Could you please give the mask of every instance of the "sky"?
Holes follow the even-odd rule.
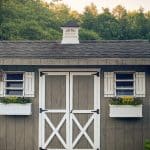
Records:
[[[63,2],[69,6],[72,10],[76,10],[80,12],[83,12],[85,6],[91,4],[89,3],[94,3],[97,7],[99,11],[100,11],[102,7],[106,8],[106,7],[110,9],[111,10],[117,5],[121,4],[123,6],[128,10],[136,10],[140,7],[143,7],[145,11],[146,11],[150,10],[150,0],[63,0]],[[49,2],[52,0],[46,0],[45,1]]]

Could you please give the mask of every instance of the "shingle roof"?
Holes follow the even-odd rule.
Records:
[[[62,26],[63,27],[78,27],[80,26],[76,23],[78,22],[72,21],[68,21],[67,23]]]
[[[65,59],[70,58],[150,58],[150,42],[143,40],[144,41],[139,40],[133,41],[101,41],[97,42],[91,41],[86,41],[82,42],[79,44],[60,44],[60,42],[39,41],[18,41],[14,42],[10,41],[1,41],[0,44],[0,57],[13,58],[17,57],[24,58],[61,58]]]

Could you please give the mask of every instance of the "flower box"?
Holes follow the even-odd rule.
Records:
[[[32,113],[31,109],[32,103],[19,104],[17,103],[10,103],[8,104],[0,103],[0,115],[31,115]]]
[[[110,103],[109,107],[110,109],[109,116],[112,117],[128,117],[126,118],[131,117],[142,117],[142,104],[138,105],[111,105]]]

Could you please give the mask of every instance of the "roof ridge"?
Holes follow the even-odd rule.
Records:
[[[80,43],[117,43],[120,42],[118,43],[127,42],[148,42],[148,40],[139,39],[136,39],[132,40],[80,40]],[[54,43],[58,44],[62,43],[58,40],[55,41],[51,40],[53,41],[49,40],[13,40],[15,41],[11,40],[13,41],[9,40],[4,40],[0,41],[0,43]]]
[[[60,43],[60,41],[56,41],[44,40],[13,40],[15,41],[11,40],[13,41],[9,40],[4,40],[0,41],[0,43]]]

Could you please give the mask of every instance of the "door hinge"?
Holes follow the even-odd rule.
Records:
[[[40,113],[48,111],[48,110],[40,108],[39,111]]]
[[[100,110],[98,109],[91,111],[92,112],[99,114],[100,114]]]
[[[100,77],[100,72],[97,72],[94,74],[91,75],[97,75],[95,76]]]
[[[39,147],[39,150],[48,150],[46,149],[41,148],[43,147]]]
[[[40,72],[40,77],[44,75],[45,73],[44,72]]]

